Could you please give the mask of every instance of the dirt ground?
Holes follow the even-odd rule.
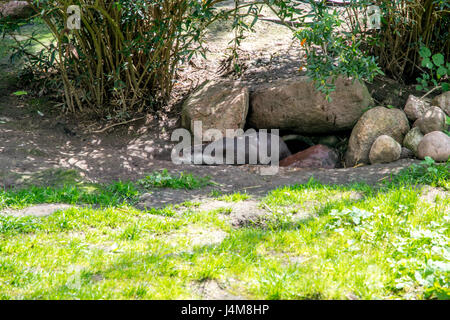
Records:
[[[415,160],[401,160],[390,164],[331,170],[297,170],[281,168],[279,174],[274,176],[262,176],[257,173],[259,167],[249,166],[210,166],[174,165],[170,160],[170,151],[174,144],[170,140],[171,132],[180,126],[179,117],[180,104],[189,92],[205,80],[223,76],[235,77],[224,72],[221,67],[231,34],[229,24],[212,25],[207,40],[208,53],[207,60],[196,58],[179,69],[173,100],[166,110],[146,115],[141,119],[106,130],[108,123],[82,122],[69,115],[56,115],[48,105],[34,103],[40,99],[30,96],[16,96],[11,93],[22,89],[14,70],[4,62],[0,62],[2,73],[0,80],[0,187],[8,188],[17,187],[32,183],[51,186],[56,169],[73,169],[79,172],[85,181],[106,182],[114,180],[135,180],[153,171],[165,168],[172,172],[186,171],[201,176],[210,176],[217,185],[194,191],[157,190],[153,193],[148,203],[158,206],[193,198],[207,196],[210,190],[217,189],[225,192],[238,191],[260,194],[281,185],[303,183],[313,177],[325,183],[337,183],[342,184],[359,181],[374,184],[393,173],[412,164]],[[252,86],[279,78],[297,74],[302,55],[301,49],[292,39],[292,34],[284,27],[270,21],[260,21],[256,26],[256,32],[249,35],[240,48],[243,72],[238,78]],[[413,89],[381,78],[368,86],[378,104],[402,106]],[[262,11],[265,17],[273,17],[266,11]]]
[[[209,176],[217,184],[200,190],[191,191],[162,189],[154,191],[148,203],[157,206],[206,196],[214,189],[226,192],[239,191],[254,194],[261,194],[278,186],[306,182],[313,176],[321,182],[343,184],[360,181],[374,184],[393,173],[418,161],[410,160],[402,160],[389,164],[329,170],[314,170],[281,168],[276,176],[263,176],[258,173],[260,167],[247,165],[243,166],[213,166],[175,165],[170,160],[170,151],[173,144],[170,140],[170,131],[177,127],[177,119],[155,115],[148,115],[146,120],[138,121],[126,127],[120,127],[108,133],[91,133],[79,131],[74,123],[64,122],[64,118],[56,118],[43,116],[31,111],[20,98],[4,94],[0,103],[0,186],[8,188],[17,187],[31,183],[43,185],[51,185],[57,169],[73,169],[79,172],[85,181],[96,182],[107,182],[115,180],[136,180],[154,171],[166,168],[172,172],[187,172],[202,176]]]
[[[156,170],[166,168],[172,172],[187,172],[202,176],[209,176],[218,184],[201,190],[192,191],[158,190],[154,192],[155,204],[171,203],[176,199],[207,195],[210,190],[217,189],[226,192],[237,191],[253,193],[263,193],[280,185],[303,183],[313,177],[323,182],[343,184],[359,181],[375,184],[381,179],[417,161],[413,160],[401,160],[390,164],[328,170],[314,170],[281,168],[276,176],[263,176],[258,173],[260,166],[213,166],[175,165],[170,160],[170,151],[173,145],[170,139],[170,132],[177,127],[177,117],[171,118],[166,115],[147,115],[146,119],[116,129],[105,133],[92,133],[80,131],[74,123],[50,116],[41,116],[36,112],[31,111],[22,99],[3,93],[0,108],[0,186],[8,188],[20,186],[30,182],[43,185],[52,183],[55,169],[73,169],[79,172],[85,181],[96,182],[106,182],[116,180],[136,180]],[[46,177],[45,172],[50,172]]]

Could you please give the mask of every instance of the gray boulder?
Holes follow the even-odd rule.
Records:
[[[423,135],[421,131],[418,127],[415,127],[409,131],[406,135],[403,141],[403,146],[404,146],[410,150],[417,156],[417,152],[418,146],[424,135]]]
[[[431,104],[440,108],[445,112],[447,116],[450,116],[450,91],[447,91],[438,96],[437,96],[432,100]]]
[[[404,111],[410,121],[415,121],[423,116],[426,111],[430,106],[429,103],[428,103],[417,97],[413,95],[409,95],[408,99],[404,108]]]
[[[434,131],[426,134],[420,143],[418,147],[418,155],[421,160],[428,156],[438,162],[444,162],[448,160],[450,156],[450,137],[444,133],[440,131]]]
[[[372,146],[370,150],[369,157],[371,164],[382,163],[387,163],[395,161],[400,159],[401,153],[401,145],[391,137],[387,135],[380,135],[375,141]]]
[[[327,133],[351,129],[368,107],[373,105],[373,100],[367,88],[362,82],[341,78],[336,79],[336,89],[330,96],[332,101],[327,101],[324,94],[317,91],[308,77],[299,77],[292,79],[284,79],[275,81],[255,89],[251,96],[251,102],[248,122],[251,127],[258,129],[280,129],[291,130],[301,134]]]
[[[370,162],[369,155],[371,147],[377,138],[382,135],[387,135],[391,137],[399,143],[403,142],[404,137],[409,130],[409,122],[404,112],[399,109],[390,109],[383,107],[377,107],[367,111],[359,120],[353,129],[350,137],[347,151],[345,157],[345,162],[347,167],[351,167],[357,164],[367,164]]]
[[[217,129],[221,132],[223,136],[227,136],[226,129],[243,129],[245,124],[249,105],[249,90],[238,82],[227,80],[220,80],[218,81],[206,81],[193,93],[189,97],[184,103],[182,107],[181,121],[183,127],[198,135],[194,130],[194,121],[202,121],[202,141],[212,141],[214,138],[205,136],[205,131],[212,129]]]
[[[427,134],[434,131],[443,131],[446,127],[446,116],[444,112],[440,108],[435,106],[431,106],[424,114],[422,117],[417,120],[417,125],[420,129],[423,134]]]
[[[29,5],[27,1],[10,1],[2,5],[0,3],[0,18],[21,19],[31,17],[34,12],[33,8]]]

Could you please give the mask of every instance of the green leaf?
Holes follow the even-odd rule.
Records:
[[[52,66],[55,60],[56,54],[56,50],[55,50],[53,52],[52,50],[50,61],[50,63]]]
[[[434,164],[435,162],[431,157],[427,156],[424,159],[423,163],[430,166]]]
[[[440,66],[437,70],[437,74],[438,78],[439,78],[445,75],[446,73],[447,75],[447,68],[446,68],[442,66]]]
[[[14,95],[19,96],[26,95],[29,93],[25,91],[17,91],[13,93]]]
[[[433,55],[432,59],[434,63],[436,66],[440,66],[444,64],[444,56],[440,53]]]
[[[431,57],[431,53],[430,49],[429,49],[426,47],[422,46],[420,49],[419,53],[422,57],[427,58]]]
[[[422,66],[428,68],[428,69],[432,69],[434,65],[433,64],[429,58],[424,58],[422,61]]]
[[[443,92],[445,92],[450,91],[450,84],[448,83],[443,83],[441,84]]]
[[[419,85],[416,85],[416,90],[420,91],[423,90],[423,86]]]

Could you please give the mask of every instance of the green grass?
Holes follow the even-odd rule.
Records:
[[[54,39],[53,35],[44,22],[38,18],[36,18],[28,24],[22,23],[18,31],[14,33],[16,38],[19,42],[26,43],[29,38],[33,36],[40,42],[32,41],[29,45],[27,49],[32,53],[36,53],[43,49],[43,46],[39,42],[43,43],[45,45],[49,45]],[[11,35],[7,35],[4,37],[0,37],[0,60],[7,58],[14,52],[13,48],[17,46],[17,43]]]
[[[177,176],[170,173],[165,169],[159,172],[155,172],[138,181],[138,185],[139,185],[147,189],[156,188],[188,189],[196,189],[204,187],[213,184],[208,177],[199,177],[189,174],[182,172]]]
[[[8,207],[19,209],[33,204],[54,203],[79,204],[95,205],[103,207],[114,206],[129,204],[131,205],[135,203],[141,193],[153,188],[194,189],[201,188],[207,185],[211,184],[209,178],[198,177],[191,174],[186,174],[182,172],[179,176],[174,176],[170,174],[165,170],[161,172],[155,172],[149,175],[135,183],[130,181],[126,182],[119,181],[109,184],[91,184],[82,182],[77,172],[72,170],[47,170],[26,179],[23,185],[27,186],[32,183],[38,184],[17,190],[12,189],[4,191],[0,191],[0,209]],[[48,184],[52,187],[43,187],[44,184]]]
[[[247,193],[243,193],[237,192],[236,193],[225,195],[219,196],[218,195],[217,200],[219,200],[227,202],[237,202],[244,201],[250,198],[250,197]]]
[[[199,297],[192,284],[208,280],[225,283],[229,293],[251,299],[449,299],[449,242],[450,200],[444,188],[434,199],[427,199],[415,182],[414,173],[404,171],[391,182],[376,188],[361,184],[342,186],[323,185],[312,179],[306,184],[283,187],[272,191],[259,201],[262,208],[266,207],[271,218],[266,227],[233,228],[226,218],[231,214],[230,208],[218,208],[207,211],[199,210],[199,202],[187,202],[178,206],[140,211],[131,206],[140,192],[132,183],[118,183],[88,188],[80,185],[58,189],[44,188],[30,188],[20,191],[0,191],[1,207],[19,207],[45,202],[84,203],[88,205],[57,212],[51,216],[42,218],[0,216],[0,299],[183,299]],[[193,240],[218,233],[226,235],[222,242],[192,245]],[[448,185],[448,179],[431,172],[434,176],[421,180],[421,184]],[[247,197],[240,193],[229,196],[228,201],[246,201]],[[309,212],[305,219],[297,219],[299,212]]]
[[[67,185],[59,188],[45,187],[33,187],[17,190],[0,191],[0,209],[8,207],[17,208],[23,208],[34,204],[53,203],[81,204],[96,205],[104,207],[113,206],[128,203],[134,203],[139,193],[134,184],[130,182],[117,182],[107,185],[88,184],[84,185]]]
[[[428,184],[434,186],[443,187],[448,190],[450,187],[449,180],[450,182],[450,158],[446,163],[440,164],[436,164],[433,159],[429,157],[425,157],[425,161],[422,161],[420,165],[413,165],[408,168],[403,169],[399,174],[392,179],[391,183],[396,184],[402,183],[415,184]]]

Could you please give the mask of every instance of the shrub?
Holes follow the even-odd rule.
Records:
[[[61,91],[64,101],[64,110],[71,112],[94,112],[102,116],[114,114],[127,116],[128,112],[139,111],[160,105],[169,99],[178,65],[195,54],[204,54],[203,40],[208,24],[221,19],[233,19],[234,38],[231,44],[232,63],[236,64],[236,52],[246,30],[251,30],[257,21],[263,5],[271,9],[287,27],[292,29],[302,44],[306,44],[307,58],[307,73],[315,82],[316,88],[328,94],[334,89],[333,81],[339,75],[368,80],[381,73],[379,66],[388,74],[398,79],[419,75],[419,42],[431,50],[432,55],[441,52],[445,57],[449,52],[448,33],[449,27],[448,2],[441,0],[413,0],[378,1],[382,14],[381,31],[367,29],[367,9],[371,2],[354,0],[342,10],[331,12],[324,2],[309,1],[311,8],[306,10],[298,7],[298,2],[293,0],[257,0],[251,1],[235,0],[233,9],[218,9],[225,0],[119,0],[115,1],[93,0],[79,0],[69,3],[81,6],[81,28],[77,30],[66,29],[66,22],[71,15],[68,11],[69,2],[61,0],[27,0],[52,32],[54,41],[48,45],[40,43],[45,48],[36,55],[29,50],[36,38],[21,42],[14,57],[28,56],[34,79],[52,78],[54,87]],[[0,22],[0,29],[9,32],[16,30],[24,23]],[[292,26],[292,21],[303,27],[299,30]]]
[[[329,97],[330,93],[335,90],[334,81],[340,76],[344,76],[356,79],[361,79],[371,82],[375,76],[382,73],[374,57],[366,55],[360,47],[362,43],[356,37],[358,29],[353,27],[350,31],[345,31],[344,25],[345,23],[343,15],[336,10],[331,11],[322,3],[317,3],[313,0],[310,0],[312,10],[302,18],[302,23],[307,26],[296,32],[296,36],[306,48],[306,73],[315,83],[316,89],[324,93]],[[304,22],[306,17],[312,17],[312,21],[308,23]]]
[[[68,10],[69,2],[60,0],[28,0],[36,12],[36,16],[43,20],[53,34],[54,42],[48,45],[40,43],[45,48],[37,54],[33,54],[29,49],[37,39],[33,37],[19,44],[19,49],[13,57],[18,58],[26,56],[31,63],[32,72],[35,78],[50,77],[57,78],[63,94],[65,111],[74,112],[83,112],[94,111],[100,114],[125,114],[129,111],[140,111],[167,101],[173,88],[175,72],[178,64],[198,53],[204,54],[202,42],[207,25],[219,19],[234,18],[233,28],[237,30],[248,29],[256,22],[259,10],[257,5],[270,2],[273,8],[279,8],[278,13],[286,17],[292,9],[291,1],[269,0],[251,2],[235,1],[235,7],[230,10],[219,10],[213,7],[226,0],[129,0],[107,1],[79,0],[69,4],[78,5],[81,9],[81,28],[72,30],[66,29],[66,22],[73,14]],[[0,29],[6,32],[17,31],[23,22],[1,21]],[[255,16],[254,22],[249,24],[242,22],[245,16]],[[242,32],[237,32],[235,42],[239,43]],[[239,14],[244,8],[247,13]]]
[[[210,1],[162,0],[150,1],[138,0],[100,1],[81,0],[74,2],[81,7],[81,29],[72,31],[64,27],[68,18],[67,1],[30,1],[53,33],[55,41],[36,57],[33,57],[34,66],[42,71],[55,70],[62,81],[64,92],[64,99],[67,110],[72,112],[88,110],[126,112],[132,110],[142,110],[168,98],[173,85],[173,78],[176,66],[183,58],[190,57],[198,48],[191,45],[200,39],[205,23],[211,22],[212,14]]]
[[[35,78],[50,77],[56,78],[64,98],[65,111],[80,112],[94,111],[100,114],[120,114],[125,115],[130,111],[140,111],[166,101],[170,95],[177,66],[181,62],[204,50],[202,44],[204,32],[209,24],[220,19],[232,19],[235,36],[231,47],[232,63],[236,62],[236,53],[245,30],[251,30],[257,21],[262,5],[269,7],[283,21],[288,20],[304,23],[304,11],[297,8],[298,2],[289,0],[264,0],[246,1],[236,0],[234,8],[219,10],[216,6],[226,0],[132,0],[106,1],[78,0],[73,3],[81,7],[81,30],[69,30],[64,26],[69,16],[67,12],[68,2],[60,0],[28,0],[34,7],[39,16],[48,26],[53,34],[55,41],[37,54],[30,53],[26,46],[31,46],[31,41],[23,43],[20,53],[29,58]],[[371,74],[372,60],[366,60],[359,54],[353,55],[346,55],[347,61],[355,66],[347,68],[349,76],[364,77]],[[335,50],[343,49],[343,43],[339,38],[340,44]],[[9,24],[7,30],[15,30]],[[311,68],[312,72],[317,72],[316,68]],[[312,32],[321,32],[314,28]],[[316,81],[324,77],[315,77]],[[330,74],[325,74],[327,81]],[[317,5],[312,1],[313,8]]]
[[[428,47],[432,55],[440,53],[448,57],[450,52],[450,44],[448,40],[450,36],[450,17],[449,13],[450,3],[445,0],[379,0],[375,3],[380,7],[381,15],[381,27],[380,31],[367,30],[367,19],[362,19],[364,14],[373,1],[359,0],[351,0],[352,4],[347,9],[352,27],[359,32],[359,36],[367,43],[365,53],[378,57],[378,63],[385,73],[395,79],[409,83],[413,82],[423,71],[421,64],[420,53],[421,45]]]
[[[420,49],[419,53],[422,58],[421,66],[428,70],[423,72],[421,77],[417,78],[419,84],[416,86],[417,90],[429,90],[429,92],[433,91],[437,89],[442,89],[443,92],[449,91],[450,62],[446,62],[443,54],[439,53],[432,55],[430,49],[424,46],[423,45]],[[428,88],[431,84],[432,88]]]
[[[367,0],[350,0],[348,5],[342,10],[331,13],[321,2],[317,3],[311,0],[312,11],[305,17],[312,17],[312,22],[309,28],[301,29],[296,35],[307,44],[307,74],[315,80],[318,89],[327,93],[334,89],[333,83],[326,82],[330,79],[335,79],[337,74],[341,74],[370,81],[378,74],[383,73],[397,80],[408,83],[414,83],[417,77],[422,90],[427,88],[429,82],[437,89],[448,90],[447,77],[447,66],[443,58],[449,56],[450,50],[450,17],[449,13],[450,5],[448,1],[440,0],[388,0],[371,1]],[[371,28],[371,23],[374,19],[369,9],[375,4],[379,7],[380,19],[379,29]],[[434,64],[430,64],[432,56]],[[426,50],[427,56],[423,56]]]

